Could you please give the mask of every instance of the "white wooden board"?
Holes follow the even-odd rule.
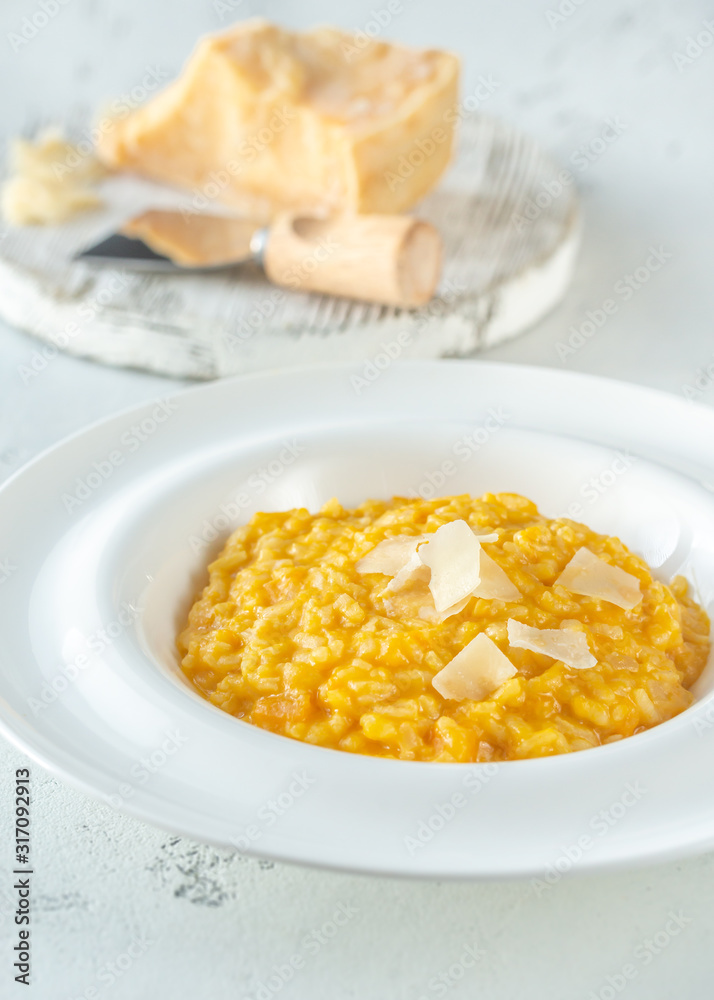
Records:
[[[188,196],[130,177],[111,177],[101,188],[107,207],[62,226],[11,228],[0,243],[0,316],[57,348],[111,365],[134,367],[173,376],[206,379],[279,366],[334,360],[369,362],[390,347],[402,357],[428,358],[463,355],[510,338],[534,324],[560,301],[569,284],[579,241],[577,198],[573,185],[558,188],[558,168],[533,141],[498,120],[472,116],[463,122],[458,156],[439,188],[418,207],[416,214],[433,222],[443,234],[446,253],[444,273],[437,297],[425,309],[409,312],[321,296],[276,290],[253,265],[211,275],[136,274],[120,269],[102,269],[70,259],[78,250],[116,229],[123,219],[149,206],[182,206]]]

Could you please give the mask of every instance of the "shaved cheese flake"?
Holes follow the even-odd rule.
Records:
[[[498,532],[493,532],[481,534],[473,528],[472,530],[475,537],[476,537],[480,544],[488,543],[497,541],[499,537]]]
[[[419,611],[419,615],[422,619],[440,624],[452,616],[460,612],[465,607],[469,600],[471,595],[469,595],[460,601],[448,608],[442,612],[437,612],[433,604],[423,606]]]
[[[500,600],[508,602],[518,601],[522,596],[520,591],[511,580],[507,574],[492,558],[482,551],[480,555],[480,582],[472,593],[474,597],[490,600]]]
[[[422,563],[417,552],[414,552],[410,558],[402,567],[386,587],[384,592],[395,592],[402,589],[409,584],[418,580],[423,580],[425,583],[429,578],[429,570]]]
[[[442,697],[458,701],[467,699],[477,701],[484,700],[516,673],[516,669],[507,657],[485,633],[480,633],[470,642],[440,671],[432,678],[432,685]]]
[[[643,600],[639,580],[635,576],[604,560],[585,547],[581,547],[575,554],[555,582],[573,593],[594,598],[608,602],[627,610],[632,610]]]
[[[410,558],[416,551],[418,545],[423,540],[422,536],[400,535],[394,537],[386,538],[357,562],[356,567],[357,572],[361,574],[370,573],[378,573],[393,577],[402,569]]]
[[[585,634],[579,631],[568,629],[540,629],[530,626],[510,618],[507,624],[509,642],[511,646],[529,650],[549,656],[564,663],[574,669],[590,669],[598,663],[597,658],[590,652]]]
[[[423,564],[431,569],[429,588],[432,594],[436,611],[442,613],[471,593],[480,581],[479,565],[481,549],[480,544],[466,521],[459,519],[442,525],[419,549],[417,556]]]

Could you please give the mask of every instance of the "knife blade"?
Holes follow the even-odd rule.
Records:
[[[262,229],[249,221],[213,215],[184,215],[180,212],[167,210],[149,210],[127,221],[120,230],[76,255],[75,259],[121,262],[130,267],[134,266],[143,270],[176,271],[213,270],[232,267],[255,258],[258,247],[253,239]]]

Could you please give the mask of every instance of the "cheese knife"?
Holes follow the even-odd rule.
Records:
[[[269,227],[260,227],[249,220],[234,217],[151,209],[127,221],[118,232],[79,253],[75,259],[97,263],[121,263],[129,269],[195,273],[223,269],[251,261],[260,264],[271,282],[298,291],[317,292],[412,309],[426,304],[434,294],[441,273],[442,243],[439,233],[430,223],[403,215],[342,215],[325,219],[287,212],[278,216]]]

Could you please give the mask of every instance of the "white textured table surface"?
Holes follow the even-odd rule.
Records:
[[[707,856],[656,869],[563,880],[540,897],[529,884],[428,884],[351,877],[261,863],[174,838],[89,800],[34,767],[34,842],[33,984],[29,990],[12,982],[13,919],[10,841],[11,775],[26,759],[4,742],[0,747],[0,997],[30,994],[39,998],[214,998],[452,997],[609,998],[697,998],[706,995],[712,969],[714,857]],[[583,195],[585,242],[572,291],[558,311],[526,335],[487,357],[605,374],[680,393],[697,382],[700,400],[714,404],[712,377],[714,296],[711,268],[714,57],[714,9],[697,0],[402,0],[384,33],[414,43],[453,47],[465,58],[464,94],[472,92],[481,73],[499,83],[487,108],[533,134],[574,172]],[[384,2],[311,0],[192,0],[45,0],[46,24],[25,44],[17,42],[25,20],[43,9],[38,0],[5,0],[0,9],[0,133],[9,134],[82,100],[91,107],[132,87],[150,65],[175,71],[200,32],[218,28],[236,16],[258,13],[295,25],[335,21],[348,28],[365,29]],[[15,331],[0,328],[0,479],[59,438],[121,407],[164,394],[179,384],[58,356],[25,385],[19,369],[30,364],[38,344]],[[587,322],[607,298],[617,307],[601,328]],[[288,982],[280,973],[296,954],[304,961]],[[338,908],[352,915],[339,927],[331,921]]]

